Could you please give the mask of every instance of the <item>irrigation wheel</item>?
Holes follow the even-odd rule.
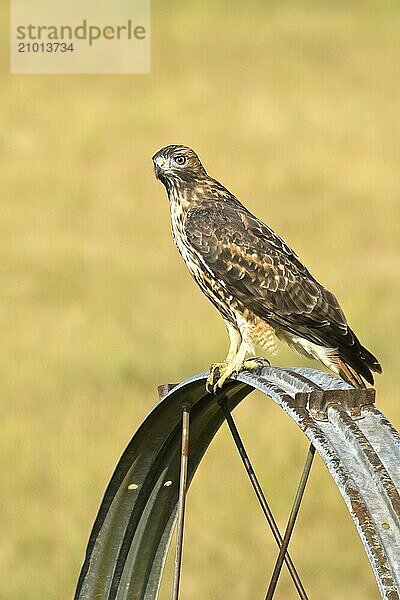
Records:
[[[400,600],[400,435],[374,404],[375,393],[374,389],[356,390],[336,377],[313,369],[264,367],[257,372],[243,372],[228,382],[216,396],[208,394],[205,390],[206,373],[195,376],[177,385],[160,386],[160,400],[138,429],[123,454],[108,485],[90,536],[85,559],[77,585],[75,600],[156,600],[168,549],[175,525],[177,529],[172,599],[178,600],[181,567],[186,491],[206,450],[222,424],[226,421],[262,509],[279,548],[274,570],[265,597],[272,600],[284,562],[287,566],[300,599],[307,599],[307,595],[288,551],[290,541],[315,452],[319,453],[341,493],[364,545],[382,597],[389,600]],[[297,424],[310,442],[303,469],[285,532],[280,533],[245,449],[231,412],[254,388],[273,399]]]

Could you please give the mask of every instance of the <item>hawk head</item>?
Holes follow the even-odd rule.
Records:
[[[153,157],[153,161],[156,178],[160,180],[164,185],[174,181],[192,181],[203,177],[207,175],[206,171],[196,153],[189,147],[181,145],[169,145],[159,150]]]

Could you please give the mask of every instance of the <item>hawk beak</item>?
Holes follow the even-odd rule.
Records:
[[[160,178],[167,163],[166,159],[162,157],[157,157],[154,161],[154,165],[155,175],[157,179],[161,179]]]

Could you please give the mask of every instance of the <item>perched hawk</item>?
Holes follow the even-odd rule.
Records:
[[[361,344],[348,324],[336,297],[313,277],[292,249],[266,225],[249,212],[232,193],[208,174],[194,151],[186,146],[170,145],[159,150],[153,158],[156,177],[164,184],[169,199],[174,241],[190,272],[204,293],[220,312],[225,322],[230,338],[230,347],[225,362],[211,365],[206,389],[211,390],[222,386],[227,378],[243,369],[254,369],[260,366],[262,359],[254,358],[246,361],[247,355],[254,357],[256,346],[269,353],[274,353],[277,338],[286,342],[301,354],[317,359],[355,387],[365,387],[364,380],[373,384],[372,370],[381,374],[381,366],[375,357]]]

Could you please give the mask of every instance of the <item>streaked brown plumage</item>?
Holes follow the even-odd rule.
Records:
[[[230,349],[225,362],[213,364],[210,373],[208,387],[221,386],[231,374],[243,368],[256,368],[259,362],[245,359],[247,355],[254,355],[257,345],[269,353],[274,353],[276,338],[282,339],[302,354],[318,359],[356,387],[364,387],[364,380],[373,384],[372,371],[380,373],[381,368],[376,358],[362,346],[349,326],[336,298],[312,276],[297,256],[274,231],[254,216],[225,187],[208,175],[195,152],[186,146],[172,145],[162,149],[153,156],[156,176],[165,185],[170,204],[173,237],[178,249],[196,282],[223,316],[230,338]]]

